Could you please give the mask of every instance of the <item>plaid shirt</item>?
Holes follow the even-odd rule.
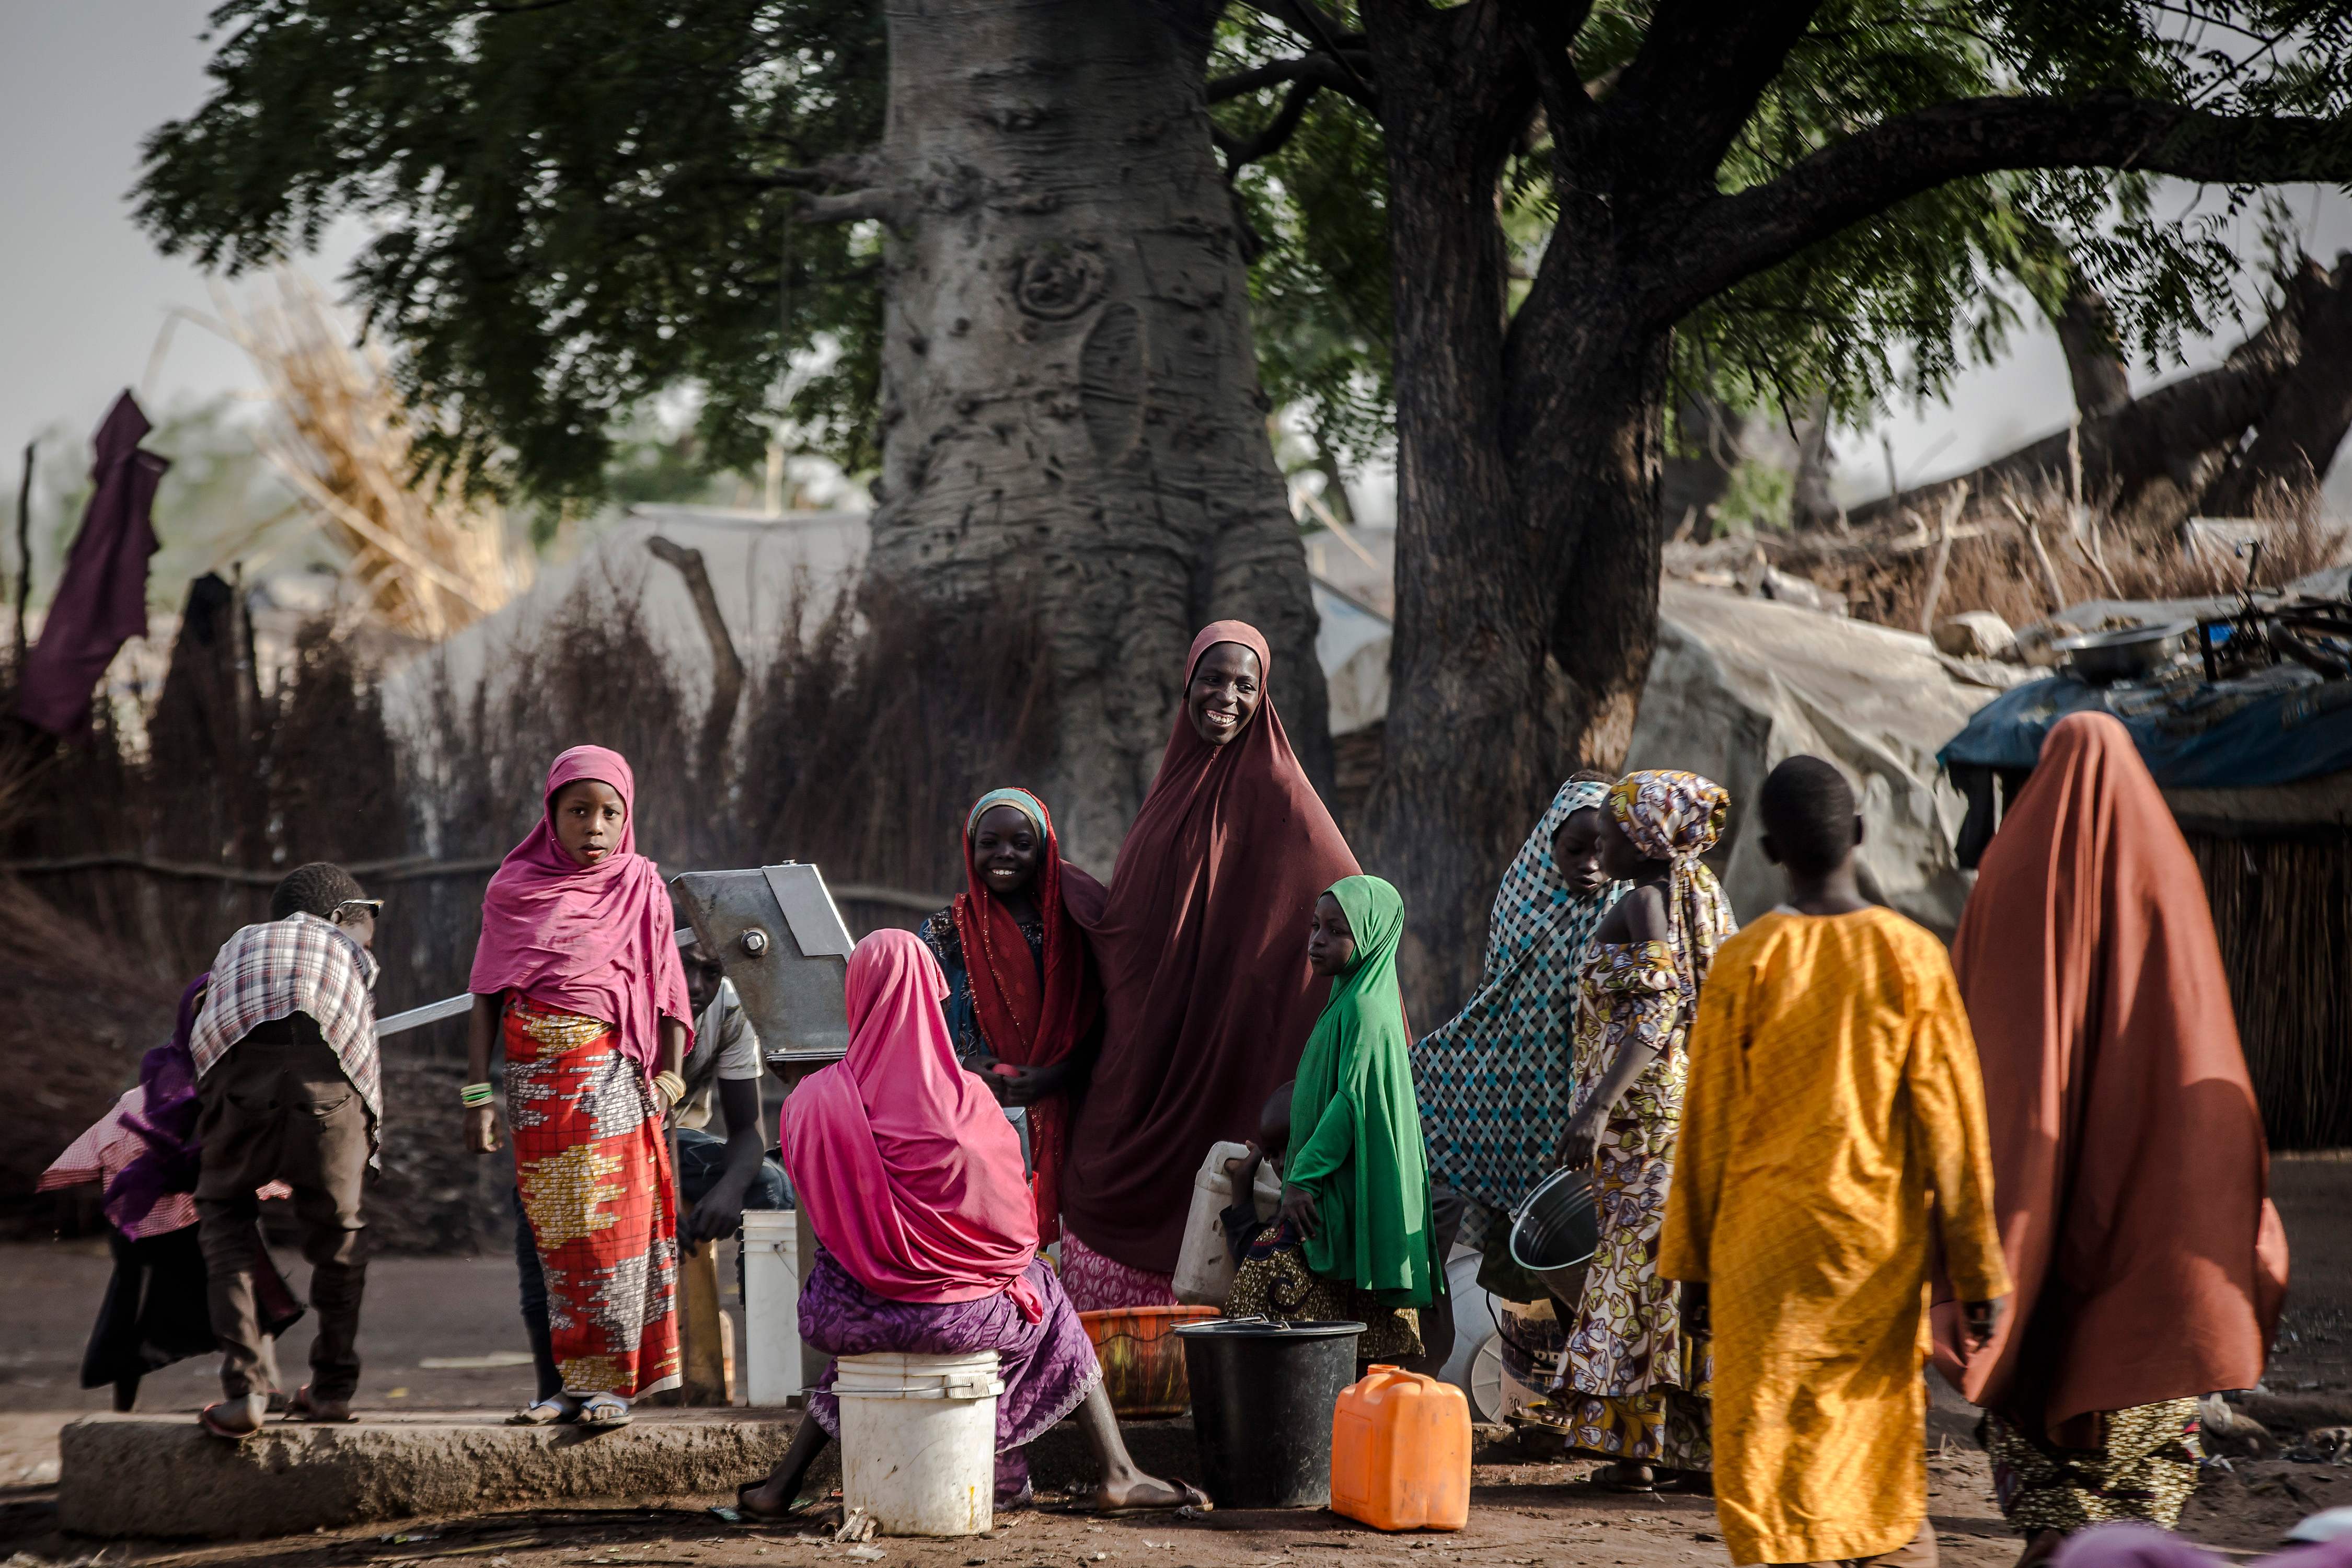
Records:
[[[201,1079],[230,1048],[258,1025],[299,1012],[314,1019],[368,1110],[373,1164],[381,1164],[376,1144],[382,1118],[380,1062],[372,994],[379,966],[368,952],[333,923],[299,911],[285,921],[245,926],[231,937],[214,960],[203,1008],[189,1041],[196,1075]]]

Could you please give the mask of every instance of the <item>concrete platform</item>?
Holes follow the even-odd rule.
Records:
[[[788,1410],[667,1410],[647,1407],[621,1430],[585,1435],[571,1427],[509,1427],[501,1411],[404,1412],[332,1427],[272,1421],[260,1435],[236,1446],[205,1434],[189,1415],[92,1415],[72,1421],[59,1431],[58,1524],[64,1531],[94,1537],[220,1540],[286,1535],[405,1518],[446,1517],[533,1506],[697,1506],[730,1498],[740,1484],[765,1474],[788,1443],[801,1416]],[[1065,1422],[1028,1447],[1033,1480],[1042,1490],[1091,1489],[1097,1469],[1075,1423]],[[1199,1480],[1190,1420],[1124,1423],[1125,1437],[1137,1462],[1150,1472]],[[830,1447],[811,1478],[811,1488],[838,1486],[838,1449]]]
[[[256,1437],[234,1445],[205,1434],[189,1415],[96,1415],[73,1421],[59,1432],[58,1522],[67,1531],[91,1536],[222,1539],[279,1535],[423,1515],[453,1515],[521,1506],[698,1502],[726,1494],[771,1468],[790,1439],[797,1415],[785,1412],[646,1410],[627,1428],[589,1435],[570,1427],[508,1427],[502,1412],[405,1412],[334,1426],[272,1422]]]

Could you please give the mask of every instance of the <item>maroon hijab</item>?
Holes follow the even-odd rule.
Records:
[[[1254,1136],[1259,1107],[1291,1076],[1328,989],[1309,972],[1303,951],[1312,910],[1322,890],[1360,868],[1294,755],[1270,694],[1241,733],[1221,747],[1199,738],[1181,703],[1158,773],[1119,853],[1106,906],[1097,917],[1073,910],[1091,935],[1103,988],[1106,1022],[1102,1054],[1073,1131],[1062,1200],[1065,1223],[1087,1246],[1131,1268],[1172,1273],[1196,1171],[1213,1142]],[[1186,662],[1186,679],[1211,647],[1230,642],[1250,649],[1271,677],[1269,647],[1254,626],[1221,620],[1198,634]]]
[[[2252,1385],[2261,1377],[2287,1279],[2286,1239],[2267,1194],[2267,1142],[2233,1017],[2228,983],[2199,871],[2183,837],[2124,726],[2110,715],[2078,713],[2052,727],[2034,772],[1986,851],[1951,953],[1985,1079],[1999,1219],[2015,1293],[2004,1331],[1968,1361],[1960,1381],[1968,1397],[2031,1429],[2058,1433],[2077,1416]],[[1939,1363],[1957,1372],[1947,1311]]]

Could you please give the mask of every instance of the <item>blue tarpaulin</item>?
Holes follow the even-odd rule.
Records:
[[[1943,767],[2029,771],[2038,761],[2044,736],[2056,721],[2076,711],[2108,711],[2124,722],[2157,784],[2170,788],[2245,788],[2284,784],[2352,768],[2352,680],[2325,680],[2300,667],[2285,666],[2231,682],[2100,688],[2064,675],[2016,687],[1982,708],[1937,755]]]

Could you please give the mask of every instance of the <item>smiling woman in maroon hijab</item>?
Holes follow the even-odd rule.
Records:
[[[1294,755],[1265,684],[1271,671],[1267,644],[1254,626],[1221,620],[1200,632],[1189,654],[1183,700],[1156,778],[1121,848],[1105,909],[1087,925],[1100,972],[1106,1018],[1102,1053],[1073,1131],[1063,1194],[1063,1280],[1080,1310],[1172,1303],[1170,1286],[1195,1173],[1213,1142],[1253,1136],[1257,1108],[1292,1074],[1328,989],[1296,961],[1319,893],[1360,868]]]

